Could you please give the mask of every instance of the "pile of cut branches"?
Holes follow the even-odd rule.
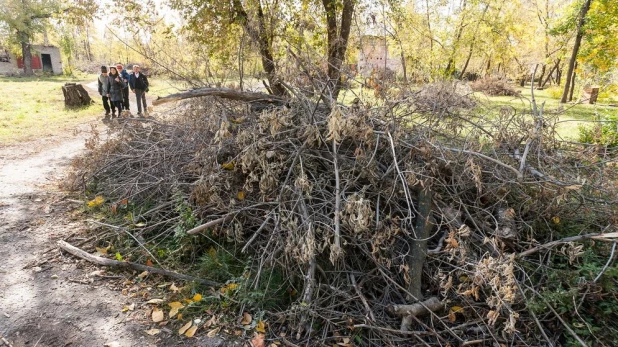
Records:
[[[505,109],[492,117],[471,113],[441,92],[432,102],[429,95],[410,93],[379,106],[320,104],[299,96],[270,107],[251,107],[248,102],[217,97],[198,97],[185,101],[165,120],[144,122],[130,120],[118,126],[112,139],[104,143],[92,143],[93,152],[76,163],[77,186],[88,188],[87,194],[106,196],[114,213],[127,202],[134,207],[130,219],[116,219],[116,225],[130,233],[136,244],[134,259],[170,239],[198,237],[247,262],[243,275],[233,281],[246,288],[268,288],[260,284],[271,280],[265,269],[277,269],[290,301],[268,311],[269,339],[277,340],[285,330],[289,339],[312,345],[354,342],[366,346],[458,345],[463,343],[532,345],[561,343],[566,339],[585,340],[554,310],[539,311],[531,302],[552,305],[543,291],[549,280],[547,257],[558,258],[564,263],[575,264],[582,252],[577,240],[614,241],[617,214],[616,171],[602,159],[577,147],[556,142],[554,131],[555,118],[545,117],[538,111],[531,117]],[[586,235],[560,241],[556,236],[566,231],[566,222],[584,227]],[[209,256],[208,247],[192,248],[186,262]],[[593,298],[584,296],[580,306]],[[179,201],[189,209],[178,209]]]
[[[486,77],[470,83],[470,87],[476,92],[482,92],[489,96],[519,96],[520,94],[514,87],[505,80],[500,78],[494,77]]]

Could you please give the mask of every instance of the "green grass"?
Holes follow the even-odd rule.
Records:
[[[545,102],[544,109],[545,114],[557,114],[558,118],[557,129],[558,135],[567,140],[576,140],[579,136],[579,127],[591,125],[591,121],[601,119],[608,114],[617,114],[618,108],[613,107],[601,104],[576,104],[572,103],[560,104],[559,95],[553,87],[545,90],[534,90],[534,96],[538,107]],[[521,93],[521,97],[502,96],[490,97],[480,93],[475,93],[477,98],[489,106],[512,106],[519,112],[531,113],[531,93],[530,88],[517,88]],[[603,100],[604,102],[611,101],[612,99]]]
[[[84,76],[73,77],[63,76],[27,77],[29,78],[0,76],[0,145],[4,145],[37,138],[53,135],[88,120],[92,120],[96,115],[101,114],[103,109],[100,98],[93,96],[95,103],[88,107],[73,109],[67,109],[64,105],[64,98],[61,87],[68,82],[92,81]]]

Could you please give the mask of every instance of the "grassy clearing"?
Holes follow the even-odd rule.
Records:
[[[591,125],[593,121],[603,119],[606,115],[617,114],[618,108],[613,107],[601,104],[560,104],[559,95],[553,87],[545,90],[535,90],[534,96],[538,105],[545,103],[544,110],[546,114],[558,114],[558,134],[563,138],[569,140],[576,140],[579,136],[579,127]],[[531,110],[531,93],[530,88],[517,88],[521,93],[521,97],[501,96],[493,97],[489,97],[483,94],[476,93],[476,97],[483,102],[489,107],[496,106],[512,106],[519,112],[529,113]],[[610,99],[600,101],[612,101]]]
[[[72,77],[62,76],[31,77],[27,78],[11,77],[0,77],[0,145],[5,145],[17,142],[56,134],[65,129],[91,119],[96,115],[101,114],[103,109],[99,98],[93,97],[96,103],[88,107],[76,109],[66,109],[64,105],[64,99],[61,87],[68,82],[80,82],[84,80],[89,81],[82,76]]]

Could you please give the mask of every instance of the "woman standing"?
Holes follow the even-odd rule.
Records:
[[[126,88],[126,85],[123,80],[119,74],[117,68],[111,65],[109,75],[109,98],[111,102],[112,114],[112,118],[116,117],[116,110],[118,110],[118,118],[122,110],[123,96],[123,88]]]

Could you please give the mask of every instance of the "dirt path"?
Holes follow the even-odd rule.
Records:
[[[85,141],[92,124],[105,131],[105,125],[98,119],[74,129],[68,129],[62,134],[10,147],[0,147],[0,266],[0,346],[22,347],[93,346],[218,346],[225,345],[221,339],[181,339],[170,328],[161,327],[162,333],[156,336],[147,335],[144,331],[154,327],[148,318],[149,308],[139,296],[121,293],[119,283],[135,276],[125,273],[113,274],[103,277],[99,268],[59,251],[55,241],[69,239],[72,243],[87,248],[92,246],[91,233],[87,232],[89,227],[76,210],[80,205],[70,198],[58,188],[72,158],[85,150]],[[134,309],[122,311],[127,305]]]

